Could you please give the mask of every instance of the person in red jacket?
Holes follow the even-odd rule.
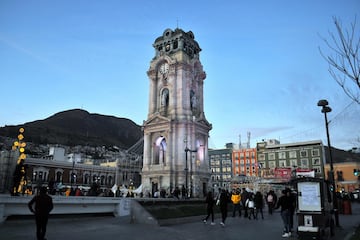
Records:
[[[32,199],[28,204],[29,210],[35,214],[37,239],[40,240],[46,240],[45,238],[46,230],[49,214],[53,208],[53,203],[52,199],[47,193],[47,188],[45,187],[41,187],[40,189],[40,193],[32,198]],[[35,204],[35,208],[33,208],[34,203]]]

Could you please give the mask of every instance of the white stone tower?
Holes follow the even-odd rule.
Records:
[[[150,81],[149,98],[149,107],[147,119],[143,124],[144,136],[144,153],[142,175],[142,183],[145,194],[152,194],[156,191],[164,190],[170,194],[177,186],[181,191],[182,187],[189,189],[187,196],[196,197],[203,197],[208,190],[210,174],[208,158],[208,144],[209,132],[212,127],[205,117],[204,111],[203,82],[206,76],[199,58],[200,48],[191,31],[186,32],[176,27],[175,31],[166,28],[162,36],[158,37],[153,45],[155,49],[155,56],[150,63],[150,67],[147,73]]]

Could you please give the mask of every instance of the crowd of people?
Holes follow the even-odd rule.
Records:
[[[282,237],[290,237],[293,230],[294,215],[296,206],[296,197],[289,188],[284,189],[279,199],[274,190],[271,190],[263,194],[259,191],[253,191],[246,188],[238,189],[234,189],[230,192],[225,189],[219,188],[217,193],[215,194],[211,191],[208,192],[205,200],[206,204],[206,215],[202,221],[206,224],[211,216],[211,225],[215,225],[214,216],[214,207],[218,205],[221,215],[221,220],[220,225],[224,227],[229,212],[232,212],[232,217],[242,217],[252,220],[264,219],[264,214],[263,210],[267,204],[268,214],[273,215],[275,209],[280,209],[280,213],[283,223],[283,233]],[[232,209],[228,208],[231,204]]]

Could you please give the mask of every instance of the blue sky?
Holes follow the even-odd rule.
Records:
[[[263,139],[277,139],[284,143],[319,140],[327,144],[324,117],[316,103],[321,99],[327,99],[333,111],[328,114],[331,145],[345,150],[360,144],[356,139],[360,138],[360,106],[349,99],[328,72],[328,66],[320,54],[319,47],[326,53],[330,53],[319,36],[328,37],[329,32],[335,32],[332,16],[340,17],[345,28],[349,27],[356,14],[360,25],[360,0],[317,0],[291,1],[287,0],[259,1],[218,0],[208,1],[140,1],[127,0],[119,1],[31,1],[1,0],[0,5],[0,77],[1,95],[0,126],[15,125],[46,118],[58,112],[78,108],[94,113],[128,118],[141,125],[147,117],[149,80],[146,73],[154,53],[152,45],[157,37],[162,35],[165,29],[178,27],[186,31],[192,31],[202,50],[200,58],[207,76],[204,87],[205,115],[213,127],[210,133],[210,147],[221,148],[228,142],[239,143],[239,134],[243,144],[247,141],[247,132],[251,132],[251,147]]]

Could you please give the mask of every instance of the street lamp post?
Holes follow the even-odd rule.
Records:
[[[188,170],[189,170],[188,167],[188,152],[197,152],[197,150],[192,150],[187,147],[187,141],[185,140],[186,145],[185,150],[185,170],[184,168],[185,172],[185,183],[186,197],[188,197]]]
[[[338,207],[338,203],[336,193],[336,188],[335,181],[333,164],[332,153],[330,142],[329,132],[328,127],[329,121],[328,123],[327,114],[329,112],[331,112],[331,108],[328,105],[328,101],[324,99],[320,100],[317,105],[321,107],[323,107],[322,108],[321,112],[324,113],[325,119],[326,132],[329,151],[330,163],[330,175],[329,177],[332,185],[333,191],[332,190],[333,196],[333,209],[335,217],[335,223],[338,228],[340,226],[339,222]]]

